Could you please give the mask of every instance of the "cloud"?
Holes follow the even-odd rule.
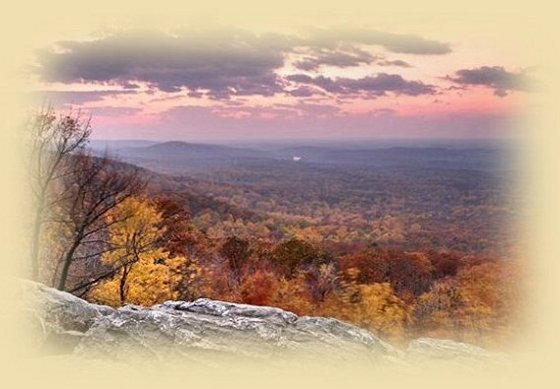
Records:
[[[95,118],[100,117],[114,117],[129,116],[141,113],[142,109],[138,107],[93,107],[88,109],[88,110]]]
[[[316,30],[310,34],[310,41],[317,45],[325,47],[331,47],[338,44],[347,43],[374,45],[379,45],[392,52],[397,53],[425,55],[439,55],[451,53],[451,47],[448,43],[426,39],[417,35],[407,34],[399,34],[383,32],[376,30],[364,28],[332,28],[330,29]]]
[[[291,90],[290,89],[287,93],[292,96],[297,97],[308,97],[319,94],[323,94],[321,91],[316,88],[314,88],[306,86],[300,86],[295,89]]]
[[[328,92],[338,94],[346,94],[365,93],[370,95],[379,96],[385,95],[388,91],[398,95],[401,94],[413,96],[428,94],[436,94],[435,87],[418,81],[408,81],[404,79],[399,75],[393,74],[379,73],[379,74],[358,79],[342,78],[338,78],[334,79],[322,76],[318,76],[314,77],[302,74],[297,74],[285,77],[289,80],[298,83],[316,86]]]
[[[353,67],[375,63],[376,65],[385,66],[412,67],[409,63],[401,60],[389,60],[379,55],[373,55],[372,53],[347,45],[343,48],[329,49],[316,49],[312,51],[302,59],[294,63],[295,67],[301,70],[308,71],[316,71],[322,66],[328,66],[342,68]]]
[[[446,78],[458,84],[469,86],[470,85],[486,86],[494,89],[494,93],[498,96],[502,97],[507,95],[511,91],[527,91],[531,89],[533,82],[529,76],[524,72],[515,73],[509,72],[502,67],[498,66],[482,66],[482,67],[470,69],[461,69],[456,72],[454,77],[449,76]]]
[[[114,83],[129,86],[137,82],[144,82],[164,92],[178,92],[184,88],[196,92],[202,90],[207,91],[210,96],[217,98],[226,98],[232,95],[272,95],[282,90],[281,81],[274,71],[284,64],[284,52],[292,47],[294,43],[287,37],[271,34],[257,35],[237,30],[227,30],[207,34],[182,32],[180,36],[150,31],[133,31],[123,32],[91,41],[77,42],[59,42],[57,49],[44,50],[40,55],[40,65],[39,72],[46,81],[70,82]]]
[[[171,32],[127,30],[86,41],[60,41],[53,47],[39,51],[37,72],[46,82],[112,84],[132,91],[144,84],[164,92],[183,92],[192,97],[208,96],[214,99],[227,99],[233,96],[270,96],[281,93],[288,93],[304,95],[310,92],[302,89],[295,92],[286,90],[286,80],[280,76],[278,70],[282,69],[289,54],[306,53],[295,65],[302,70],[315,71],[322,65],[344,68],[377,62],[380,66],[410,66],[406,62],[398,60],[389,61],[364,49],[362,45],[380,45],[391,51],[402,53],[427,54],[443,54],[451,51],[447,44],[429,40],[413,35],[394,34],[364,29],[339,29],[321,30],[305,35],[275,34],[257,34],[237,29],[223,29],[209,31],[179,30]],[[352,89],[347,85],[339,89],[343,91]],[[408,90],[419,90],[420,84]]]
[[[307,71],[317,70],[321,66],[330,66],[342,68],[358,66],[364,64],[368,64],[374,61],[376,57],[370,53],[360,50],[354,49],[350,51],[330,50],[320,49],[322,50],[317,50],[309,56],[295,63],[294,66],[299,69]]]
[[[404,67],[408,68],[413,66],[409,64],[409,63],[402,60],[381,60],[376,63],[382,66],[391,66]]]
[[[76,105],[100,101],[106,97],[110,97],[122,95],[128,95],[136,93],[136,91],[131,89],[125,90],[110,90],[88,91],[40,91],[34,94],[34,98],[43,100],[55,105]]]

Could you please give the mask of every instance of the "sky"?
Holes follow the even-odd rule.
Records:
[[[497,49],[441,39],[426,38],[419,34],[405,34],[362,27],[307,28],[286,32],[255,32],[240,28],[190,29],[185,27],[165,30],[118,30],[97,34],[86,39],[58,41],[37,51],[33,72],[38,80],[35,92],[38,101],[47,102],[62,112],[79,109],[92,117],[94,139],[200,140],[418,138],[508,138],[514,123],[525,113],[534,83],[531,65],[516,63],[516,59],[498,55]]]

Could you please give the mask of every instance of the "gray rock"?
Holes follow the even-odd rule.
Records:
[[[483,363],[500,364],[507,364],[507,355],[500,353],[488,351],[482,348],[471,344],[453,341],[453,340],[429,338],[419,338],[410,342],[404,354],[405,359],[410,362],[416,364],[427,362],[431,362],[446,363],[463,366]]]
[[[71,294],[59,291],[31,281],[21,281],[20,294],[24,309],[24,314],[33,329],[34,340],[38,349],[45,353],[58,353],[71,351],[81,340],[84,335],[97,319],[114,311],[114,309],[106,306],[92,304]]]
[[[297,315],[283,310],[279,308],[230,303],[203,298],[191,302],[175,301],[168,301],[152,308],[169,308],[181,311],[196,313],[212,316],[231,317],[239,316],[244,317],[260,318],[281,323],[294,323],[297,319]]]
[[[130,305],[118,309],[89,303],[75,296],[26,280],[22,285],[23,300],[30,320],[36,324],[38,346],[47,352],[65,353],[87,357],[111,358],[116,361],[125,361],[131,358],[148,356],[160,360],[171,357],[183,358],[206,365],[223,356],[232,356],[238,360],[243,359],[274,362],[281,356],[289,357],[296,356],[313,361],[326,360],[337,363],[342,361],[361,362],[378,366],[382,362],[405,364],[420,358],[437,359],[467,359],[486,360],[494,356],[479,347],[446,340],[424,338],[413,341],[404,352],[385,342],[371,332],[332,318],[301,316],[278,308],[238,304],[207,299],[199,299],[191,302],[179,301],[170,301],[148,308]]]

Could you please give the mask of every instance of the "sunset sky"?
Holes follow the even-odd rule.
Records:
[[[203,30],[181,28],[165,30],[125,30],[95,35],[88,39],[59,41],[38,51],[33,71],[38,79],[37,101],[47,101],[63,111],[73,107],[92,115],[94,130],[93,137],[99,139],[208,140],[232,139],[395,138],[439,137],[450,138],[508,137],[514,122],[524,113],[533,83],[530,64],[520,63],[499,54],[499,49],[466,43],[359,27],[304,28],[293,32],[256,32],[235,28]]]

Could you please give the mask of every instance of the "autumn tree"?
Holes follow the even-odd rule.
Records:
[[[420,295],[428,289],[432,281],[433,267],[428,257],[423,252],[408,252],[397,250],[389,250],[377,248],[373,248],[355,254],[351,254],[341,258],[340,264],[343,272],[348,269],[353,268],[360,270],[356,281],[363,284],[390,282],[396,292],[402,295],[407,294]]]
[[[49,211],[65,198],[65,192],[60,190],[60,182],[74,171],[74,166],[70,162],[72,154],[83,150],[88,141],[91,130],[89,119],[82,119],[80,113],[72,113],[58,116],[52,108],[46,108],[32,115],[27,123],[26,130],[30,146],[31,159],[29,164],[31,176],[31,189],[34,201],[34,211],[30,247],[31,277],[36,280],[40,279],[40,265],[39,261],[41,248],[41,239],[44,224],[49,221]]]
[[[314,301],[319,303],[324,301],[327,295],[334,292],[339,287],[339,276],[334,263],[323,263],[316,267],[312,267],[304,273],[305,279]]]
[[[231,272],[236,282],[240,281],[241,270],[242,266],[249,258],[251,254],[248,241],[234,236],[229,236],[220,248],[220,253],[227,261]]]
[[[442,252],[430,251],[426,254],[431,262],[433,267],[433,275],[435,279],[437,279],[449,276],[455,276],[462,265],[461,257],[457,253],[449,252]]]
[[[288,276],[290,277],[294,275],[297,268],[303,265],[318,264],[330,261],[330,259],[326,254],[317,249],[309,243],[293,237],[292,239],[279,243],[272,252],[272,258],[286,268]]]
[[[162,244],[171,256],[186,256],[194,254],[195,247],[200,239],[200,234],[194,227],[190,213],[183,202],[179,199],[163,195],[159,195],[154,198],[153,202],[155,207],[161,214],[161,225],[163,233],[160,237],[160,244]]]
[[[161,220],[159,224],[159,233],[158,244],[166,253],[170,259],[177,258],[182,258],[177,262],[177,266],[174,270],[178,276],[178,280],[174,285],[177,296],[181,299],[190,300],[199,297],[202,280],[202,270],[199,260],[199,256],[204,256],[207,249],[204,236],[194,227],[190,213],[183,202],[179,198],[160,195],[153,200],[153,205],[161,215]]]
[[[411,308],[402,299],[395,294],[394,290],[389,283],[376,283],[368,285],[361,285],[359,288],[359,300],[351,306],[351,314],[350,319],[355,323],[396,341],[402,341],[406,334],[406,329],[411,320]]]
[[[260,270],[249,275],[244,279],[239,287],[239,292],[236,298],[239,302],[260,305],[269,305],[281,308],[295,313],[300,315],[307,314],[313,311],[313,301],[309,289],[306,284],[304,276],[300,274],[289,279],[285,277],[279,277],[276,273],[265,270]]]
[[[396,342],[402,342],[406,336],[406,330],[412,319],[410,306],[396,294],[392,286],[388,283],[358,284],[355,280],[360,271],[354,268],[348,270],[351,281],[344,282],[340,290],[327,296],[317,311],[321,315],[333,317],[350,322],[373,331]]]
[[[421,296],[415,309],[416,329],[419,335],[429,336],[452,337],[460,340],[478,343],[499,342],[511,337],[513,320],[519,309],[520,299],[519,270],[517,264],[510,262],[487,262],[471,266],[460,270],[456,277],[447,277],[434,284],[430,290]]]
[[[451,337],[456,337],[462,327],[461,322],[466,302],[461,292],[461,284],[455,279],[450,277],[440,280],[433,284],[430,290],[419,297],[414,312],[416,321],[415,328],[418,336]]]
[[[277,300],[277,296],[276,293],[279,287],[279,279],[277,275],[271,271],[261,270],[252,273],[245,278],[240,288],[240,298],[243,303],[258,305],[271,305],[273,301]]]
[[[461,286],[461,293],[466,304],[463,313],[463,325],[471,337],[467,340],[479,343],[483,341],[491,341],[500,342],[513,336],[513,325],[522,303],[522,278],[518,263],[506,260],[498,262],[488,262],[461,270],[457,276]]]
[[[72,173],[64,177],[64,201],[60,201],[53,211],[56,215],[56,221],[64,226],[65,234],[65,248],[57,263],[58,267],[54,273],[57,278],[56,287],[61,290],[66,290],[70,267],[77,262],[98,256],[112,249],[111,245],[106,246],[104,234],[112,225],[123,221],[131,215],[122,214],[120,219],[111,218],[107,217],[112,210],[127,199],[141,192],[145,186],[145,182],[140,178],[137,169],[121,169],[107,157],[95,157],[85,154],[72,156],[72,163],[75,167]],[[77,285],[73,285],[74,291]]]
[[[158,243],[163,230],[161,226],[162,216],[155,207],[145,199],[130,197],[116,206],[107,216],[110,226],[110,242],[115,248],[102,256],[102,262],[116,270],[115,276],[111,279],[102,282],[90,292],[90,297],[96,300],[101,300],[112,305],[122,305],[130,301],[136,304],[149,305],[176,297],[174,285],[178,280],[178,275],[174,270],[184,258],[177,257],[172,258]]]

